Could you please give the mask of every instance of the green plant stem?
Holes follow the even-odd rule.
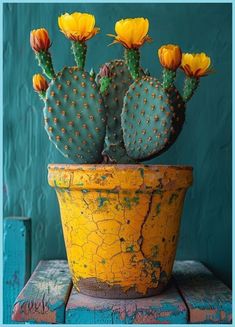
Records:
[[[139,49],[125,49],[124,54],[125,61],[131,75],[134,80],[138,79],[140,75],[139,69],[139,65],[140,57]]]
[[[163,78],[162,85],[163,89],[166,90],[170,88],[174,83],[174,82],[176,75],[176,71],[171,70],[166,68],[164,68],[162,74],[162,80]]]
[[[191,98],[193,95],[199,84],[199,80],[198,78],[186,76],[184,83],[183,96],[183,98],[184,102],[188,102]]]
[[[37,58],[39,66],[41,67],[44,74],[50,79],[54,78],[55,76],[55,74],[52,62],[51,54],[48,52],[41,51],[36,53],[35,52],[35,57]]]
[[[77,41],[72,41],[72,50],[75,60],[76,63],[78,68],[83,70],[85,65],[87,49],[87,45],[83,42]]]
[[[41,100],[45,101],[46,97],[46,91],[41,91],[37,92]]]

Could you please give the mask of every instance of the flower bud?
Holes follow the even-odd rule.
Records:
[[[39,52],[42,51],[47,52],[51,44],[47,30],[43,28],[39,28],[41,29],[38,29],[31,31],[30,36],[30,44],[32,48],[35,52]]]
[[[47,80],[41,75],[39,74],[35,74],[33,77],[33,87],[35,91],[40,92],[45,92],[47,90],[48,86]]]

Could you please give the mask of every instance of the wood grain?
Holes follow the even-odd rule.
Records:
[[[157,296],[146,298],[120,300],[106,299],[91,297],[81,294],[73,287],[71,292],[71,282],[70,275],[66,261],[53,260],[49,261],[42,261],[38,266],[28,282],[16,300],[14,308],[13,319],[17,321],[32,323],[56,323],[79,324],[173,324],[200,323],[231,323],[232,319],[231,300],[231,290],[215,277],[203,264],[193,261],[179,261],[175,262],[173,273],[173,279],[166,290],[161,294]]]
[[[64,323],[65,313],[65,308],[71,288],[71,279],[68,267],[67,262],[62,260],[50,260],[48,261],[41,261],[32,275],[30,279],[21,292],[15,301],[12,319],[16,321],[35,323]]]
[[[189,323],[232,323],[232,294],[230,289],[213,275],[204,265],[199,262],[191,261],[176,261],[174,265],[174,271],[173,276],[185,301],[189,311]]]
[[[69,324],[168,324],[183,324],[187,323],[187,309],[175,286],[172,284],[160,295],[147,298],[122,300],[106,299],[91,297],[78,293],[76,289],[73,287],[66,309],[66,323]]]
[[[30,238],[31,230],[31,222],[30,218],[24,217],[8,217],[4,219],[4,251],[3,249],[4,257],[3,280],[3,322],[7,324],[14,323],[11,318],[12,310],[14,302],[17,296],[29,278],[31,273],[30,268],[30,258],[31,236]]]

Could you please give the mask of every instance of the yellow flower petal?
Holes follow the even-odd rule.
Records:
[[[168,44],[169,45],[164,45],[158,50],[158,54],[161,65],[165,68],[172,70],[176,70],[180,65],[182,56],[180,47],[178,45]]]
[[[182,56],[181,67],[188,76],[194,77],[198,78],[206,75],[210,72],[211,60],[209,56],[208,56],[204,53],[192,54],[188,53],[184,53]]]
[[[109,36],[110,36],[114,37],[116,42],[113,43],[115,43],[120,42],[124,47],[129,48],[137,48],[141,47],[144,43],[149,41],[151,40],[147,34],[148,33],[149,25],[148,19],[142,18],[129,18],[125,19],[122,19],[115,23],[115,31],[117,35],[114,36],[109,34]]]
[[[58,17],[58,24],[61,31],[63,33],[70,39],[76,41],[84,42],[88,40],[98,33],[99,32],[99,28],[95,27],[95,17],[92,15],[85,13],[73,12],[75,13],[69,14],[67,13]]]

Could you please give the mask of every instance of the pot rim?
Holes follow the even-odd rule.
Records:
[[[193,175],[193,168],[189,166],[157,165],[146,165],[140,164],[132,165],[116,164],[118,165],[110,164],[50,164],[48,167],[48,179],[50,186],[64,188],[72,187],[78,189],[94,189],[115,190],[120,187],[120,182],[123,190],[134,190],[138,189],[142,191],[148,192],[160,187],[167,189],[183,188],[187,188],[192,185]]]
[[[160,169],[164,169],[168,168],[178,170],[187,170],[192,171],[193,167],[192,166],[184,165],[161,165],[155,164],[157,165],[145,164],[48,164],[47,168],[50,169],[55,169],[68,170],[72,171],[77,169],[81,169],[88,168],[86,169],[94,168],[97,170],[102,170],[106,167],[110,167],[108,168],[114,167],[121,170],[127,169],[131,169],[142,168],[151,170]]]

